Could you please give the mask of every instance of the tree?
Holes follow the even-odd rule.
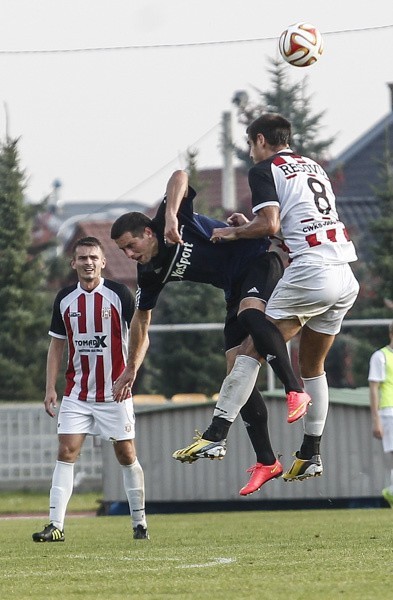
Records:
[[[351,312],[352,318],[392,318],[393,298],[393,158],[387,138],[383,154],[379,164],[380,184],[373,189],[380,216],[370,223],[368,240],[371,250],[371,259],[366,263],[355,263],[356,275],[361,284],[361,292]],[[358,342],[358,347],[354,356],[354,370],[357,385],[367,386],[368,363],[372,352],[386,344],[388,340],[386,327],[376,327],[370,326],[352,330]]]
[[[211,395],[218,391],[225,375],[225,358],[222,331],[192,331],[190,332],[174,332],[150,334],[151,340],[151,361],[156,371],[155,390],[170,397],[176,393],[198,392]],[[224,322],[225,314],[224,296],[222,290],[216,290],[211,286],[190,282],[170,283],[162,293],[155,314],[155,322],[164,323],[199,323]]]
[[[374,190],[379,207],[380,217],[371,224],[371,230],[375,235],[371,266],[372,271],[378,279],[377,297],[382,307],[386,300],[393,300],[393,157],[388,143],[386,141],[384,155],[381,161],[381,185]]]
[[[41,262],[39,257],[33,257],[29,250],[31,238],[31,228],[34,209],[24,203],[24,175],[19,166],[17,140],[8,139],[0,147],[0,296],[1,318],[0,353],[0,398],[4,400],[32,400],[42,395],[44,387],[45,359],[47,347],[48,309],[48,301],[46,296]]]
[[[280,60],[270,59],[271,67],[268,71],[271,75],[272,89],[267,91],[263,91],[255,87],[253,88],[258,96],[256,101],[252,100],[245,90],[235,92],[231,102],[238,108],[238,120],[247,127],[250,123],[264,112],[279,112],[292,123],[292,142],[291,147],[297,152],[321,161],[332,143],[334,138],[323,140],[317,140],[321,127],[320,122],[325,112],[321,112],[312,116],[311,109],[311,96],[307,94],[307,77],[300,82],[292,84],[288,76],[288,67]],[[251,164],[248,151],[235,146],[236,155],[250,168]]]

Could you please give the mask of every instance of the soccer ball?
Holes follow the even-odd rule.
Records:
[[[297,23],[288,27],[281,35],[279,41],[279,48],[281,55],[285,61],[294,66],[301,67],[306,67],[316,62],[320,57],[323,51],[323,42],[321,34],[316,27],[308,23]]]

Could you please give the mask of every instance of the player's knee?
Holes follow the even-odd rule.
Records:
[[[59,445],[57,460],[61,462],[70,463],[75,463],[77,459],[80,452],[80,447],[75,446],[66,444]]]
[[[262,311],[255,308],[248,308],[241,311],[238,315],[238,321],[251,336],[266,322],[266,316]]]
[[[324,366],[325,358],[318,355],[318,353],[311,353],[299,353],[299,367],[300,373],[303,378],[312,378],[321,376],[325,370]]]
[[[136,459],[136,453],[135,446],[132,440],[123,440],[125,441],[120,441],[115,444],[114,447],[115,454],[118,461],[121,465],[130,465],[134,463]]]

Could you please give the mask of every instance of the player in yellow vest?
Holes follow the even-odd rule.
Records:
[[[369,382],[370,400],[372,423],[373,436],[382,440],[384,453],[389,457],[390,477],[390,485],[382,490],[382,495],[393,509],[393,320],[389,326],[390,344],[373,353],[370,359],[369,374],[368,378]]]

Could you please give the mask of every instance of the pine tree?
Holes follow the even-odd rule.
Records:
[[[321,112],[312,116],[311,109],[311,96],[307,94],[307,78],[305,77],[302,81],[292,84],[288,75],[289,67],[280,60],[270,59],[271,67],[268,71],[271,76],[272,89],[264,91],[255,87],[253,88],[257,95],[257,100],[252,100],[246,91],[235,92],[231,102],[237,107],[239,122],[247,126],[264,112],[273,112],[280,113],[292,123],[292,149],[299,153],[321,161],[335,138],[330,138],[325,140],[317,139],[321,128],[320,122],[325,112]],[[235,153],[249,168],[252,164],[247,150],[235,146]]]
[[[384,156],[381,162],[381,185],[374,190],[379,207],[380,213],[380,217],[371,224],[371,230],[375,235],[375,240],[371,268],[374,274],[378,278],[377,295],[381,307],[385,302],[393,301],[393,157],[386,142]]]
[[[47,346],[48,312],[48,304],[44,290],[42,267],[39,257],[33,257],[29,251],[31,236],[32,209],[24,203],[24,175],[19,166],[17,140],[7,140],[0,148],[0,305],[1,309],[0,342],[0,399],[9,400],[31,400],[42,396],[44,388],[45,358]]]
[[[156,391],[170,397],[176,393],[185,393],[196,392],[211,395],[218,391],[225,375],[225,357],[222,331],[191,331],[187,332],[173,332],[150,334],[151,342],[151,361],[154,366]],[[224,292],[207,285],[185,281],[180,283],[171,283],[167,285],[161,295],[155,314],[154,322],[165,323],[206,323],[217,322],[224,323],[225,311]]]

